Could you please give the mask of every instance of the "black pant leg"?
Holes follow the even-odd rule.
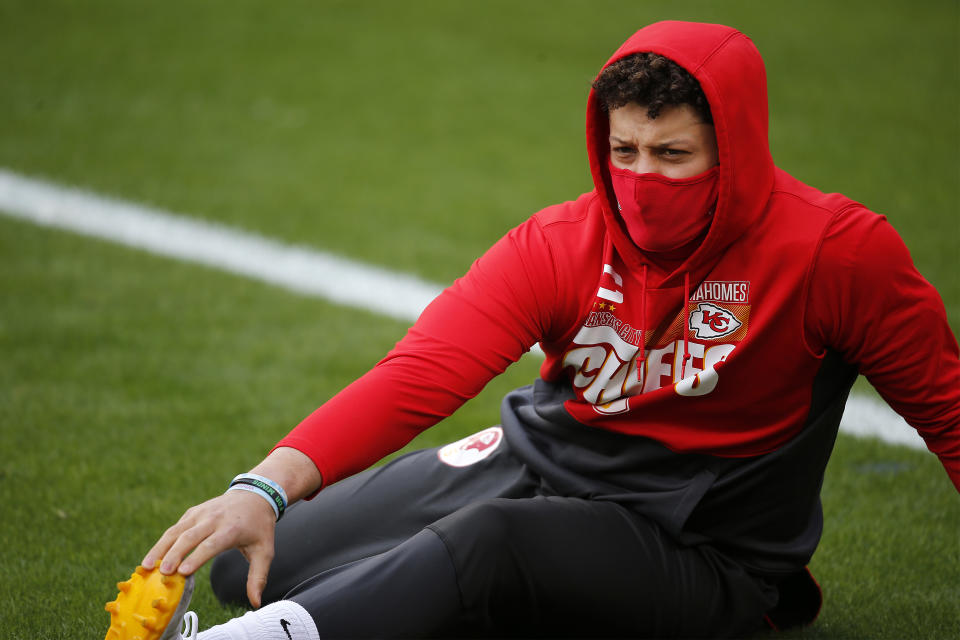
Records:
[[[484,448],[477,462],[458,467],[441,462],[438,448],[417,451],[327,487],[311,500],[292,505],[276,527],[275,554],[264,595],[264,604],[281,599],[298,584],[332,568],[381,553],[398,545],[418,532],[426,525],[475,500],[496,497],[524,497],[534,495],[539,483],[510,452],[499,431],[496,440],[486,438],[472,450],[470,439],[460,441],[469,454],[476,453],[476,448]],[[219,555],[213,562],[210,581],[220,602],[247,605],[245,588],[248,563],[239,551],[232,550]],[[487,429],[480,433],[489,436],[495,429]]]
[[[464,636],[563,637],[741,637],[761,627],[763,613],[775,602],[774,590],[710,547],[679,547],[657,524],[614,503],[555,497],[539,497],[530,499],[493,499],[471,504],[442,519],[389,551],[329,570],[304,583],[287,595],[312,614],[322,637],[358,638]]]
[[[710,547],[680,547],[654,522],[615,503],[560,497],[538,497],[518,500],[491,499],[463,508],[428,527],[439,534],[451,555],[464,609],[462,615],[466,624],[485,635],[561,637],[708,637],[743,636],[761,627],[763,614],[775,601],[775,592],[763,581],[747,574],[741,567]]]

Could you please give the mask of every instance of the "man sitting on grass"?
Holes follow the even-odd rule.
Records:
[[[820,595],[806,569],[821,534],[820,486],[850,387],[861,372],[920,433],[960,488],[960,358],[938,294],[917,272],[901,239],[883,217],[840,195],[820,193],[774,166],[768,146],[765,70],[760,55],[746,36],[726,26],[663,21],[639,30],[615,53],[596,79],[587,103],[587,152],[595,189],[574,201],[546,208],[510,232],[431,304],[401,342],[377,366],[306,418],[249,474],[239,474],[227,492],[191,509],[148,551],[143,565],[188,575],[216,556],[211,576],[215,593],[225,602],[247,600],[259,609],[200,634],[203,639],[496,635],[744,636],[766,624],[783,627],[813,620]],[[500,424],[445,447],[413,453],[380,468],[358,473],[454,411],[537,342],[546,354],[539,380],[504,397]]]

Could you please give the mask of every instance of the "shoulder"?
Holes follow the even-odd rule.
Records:
[[[864,205],[840,193],[826,193],[802,182],[778,169],[771,199],[769,217],[775,219],[781,234],[807,238],[813,245],[814,268],[824,277],[838,278],[842,272],[850,272],[858,280],[869,274],[874,275],[910,264],[909,255],[900,236],[883,215],[873,212]]]
[[[583,194],[576,199],[552,205],[545,208],[534,214],[533,218],[537,224],[544,228],[553,227],[561,228],[568,225],[581,225],[588,222],[593,218],[599,218],[602,222],[602,213],[600,208],[599,199],[595,191],[591,191]]]
[[[558,276],[569,269],[574,270],[585,261],[602,254],[606,235],[606,229],[601,206],[595,192],[588,192],[573,200],[549,206],[539,211],[509,232],[498,244],[508,243],[519,260],[529,263],[548,261]]]
[[[848,254],[864,250],[862,245],[877,234],[898,237],[883,215],[875,213],[862,204],[842,194],[823,192],[798,180],[782,170],[778,170],[768,209],[767,219],[779,235],[796,238],[805,238],[816,243],[816,254],[822,254],[826,244],[831,253]]]
[[[592,250],[602,250],[605,229],[603,225],[602,211],[595,193],[591,192],[582,195],[575,200],[554,204],[537,212],[512,229],[477,261],[481,266],[485,263],[510,263],[510,269],[515,270],[522,266],[527,273],[552,273],[555,278],[563,272],[573,255]]]
[[[582,194],[576,199],[546,207],[532,216],[528,223],[535,226],[548,244],[564,253],[572,251],[577,252],[590,249],[601,250],[607,232],[600,200],[595,191]]]
[[[861,204],[840,193],[826,193],[797,179],[786,172],[778,169],[776,173],[775,182],[771,194],[771,206],[777,208],[780,215],[802,216],[813,219],[821,223],[829,223],[833,218],[850,210],[859,209],[867,211]]]
[[[863,355],[851,346],[861,340],[868,331],[865,319],[885,310],[913,305],[915,311],[935,298],[929,285],[916,270],[908,249],[899,234],[883,215],[873,212],[864,205],[838,194],[824,194],[806,186],[797,197],[803,203],[802,212],[816,220],[817,232],[815,248],[808,269],[805,295],[807,301],[806,316],[807,340],[815,353],[823,346],[837,348],[854,362],[859,362]]]

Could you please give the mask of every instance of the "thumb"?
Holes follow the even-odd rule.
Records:
[[[261,604],[262,594],[266,586],[269,569],[272,559],[270,553],[258,552],[252,552],[250,555],[250,564],[247,579],[247,583],[246,587],[248,600],[254,608],[260,608]]]

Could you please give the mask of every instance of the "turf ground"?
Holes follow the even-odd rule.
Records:
[[[768,62],[772,147],[777,164],[825,190],[840,190],[890,217],[909,245],[919,269],[941,290],[955,334],[960,326],[960,46],[960,6],[955,2],[493,2],[206,2],[34,2],[0,1],[0,167],[202,217],[448,283],[502,233],[542,206],[573,197],[590,186],[583,149],[583,109],[587,87],[599,65],[632,30],[652,20],[674,18],[731,23],[751,35]],[[101,608],[159,534],[188,506],[219,492],[234,474],[253,465],[293,424],[377,360],[404,333],[404,324],[201,268],[0,217],[0,636],[6,638],[90,638],[105,632],[108,616]],[[960,636],[960,502],[936,460],[928,454],[841,435],[824,486],[826,533],[812,565],[827,595],[818,624],[791,638],[948,638]],[[459,413],[420,438],[418,445],[444,442],[497,420],[498,397],[535,376],[535,361],[517,364]],[[204,627],[236,614],[215,604],[202,573],[194,604]]]

